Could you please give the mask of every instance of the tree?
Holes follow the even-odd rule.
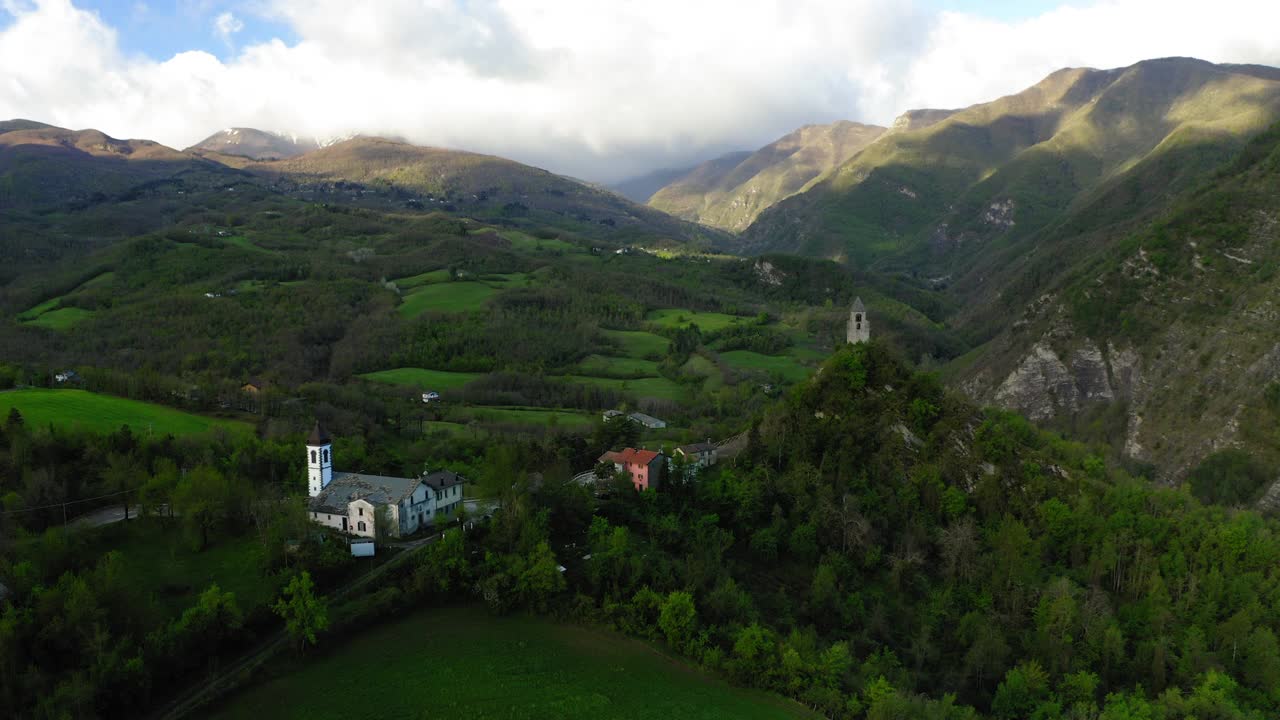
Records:
[[[295,575],[283,592],[281,597],[273,606],[273,611],[285,620],[287,633],[298,643],[299,652],[305,648],[307,644],[313,645],[317,644],[317,634],[328,628],[329,623],[326,605],[323,600],[315,595],[312,581],[309,573],[305,571]]]
[[[376,507],[374,513],[375,539],[380,544],[384,544],[390,541],[396,534],[396,524],[392,518],[389,506],[384,504]]]
[[[231,490],[225,476],[214,468],[207,466],[198,466],[180,481],[174,494],[174,503],[183,523],[192,539],[198,541],[197,549],[202,550],[208,546],[210,533],[228,518],[231,511]]]
[[[686,648],[691,640],[697,628],[697,615],[692,596],[689,592],[677,591],[669,594],[662,606],[659,617],[659,625],[666,637],[668,643],[674,648],[682,650]]]
[[[122,502],[124,507],[126,522],[130,519],[129,511],[130,501],[129,492],[142,484],[143,473],[137,462],[132,455],[113,452],[108,457],[107,466],[103,469],[102,476],[103,483],[108,491],[115,493],[124,493]]]

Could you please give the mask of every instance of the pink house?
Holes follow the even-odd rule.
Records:
[[[661,470],[665,463],[665,458],[661,452],[631,448],[627,448],[617,452],[610,451],[605,453],[599,458],[599,462],[608,462],[613,464],[616,470],[628,472],[636,489],[641,490],[651,488],[657,490],[660,483]]]

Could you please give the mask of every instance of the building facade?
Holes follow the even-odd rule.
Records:
[[[307,440],[308,482],[309,495],[308,512],[312,521],[351,535],[379,539],[379,531],[393,537],[408,535],[435,523],[438,517],[453,517],[462,506],[464,477],[448,471],[436,471],[414,478],[401,478],[360,473],[334,472],[331,439],[318,422]]]

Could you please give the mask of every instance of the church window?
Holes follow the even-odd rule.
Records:
[[[313,464],[317,462],[317,454],[315,450],[312,450],[310,454],[311,459],[311,463]]]
[[[859,329],[859,331],[862,327],[862,323],[860,322],[858,323],[856,323],[856,329]]]
[[[860,313],[855,315],[855,321],[860,323],[862,319],[862,315]]]
[[[330,461],[330,452],[327,448],[323,450],[323,458],[326,463]]]

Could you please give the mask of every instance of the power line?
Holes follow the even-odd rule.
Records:
[[[29,508],[6,511],[0,511],[0,515],[9,515],[46,509],[64,507],[68,505],[82,503],[116,496],[131,493],[136,491],[136,489],[131,489],[89,498],[85,498]]]

